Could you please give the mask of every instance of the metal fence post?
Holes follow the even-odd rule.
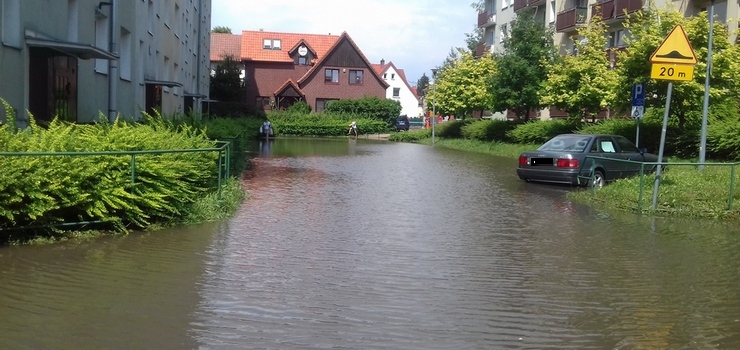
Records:
[[[640,181],[639,190],[638,203],[637,208],[639,212],[642,212],[642,204],[644,189],[644,163],[641,164],[640,173]]]
[[[730,187],[728,205],[728,210],[732,210],[733,209],[734,189],[735,169],[737,163],[733,163],[731,166],[731,170]]]
[[[131,183],[134,184],[135,182],[136,168],[136,164],[135,155],[133,152],[131,155],[131,160],[130,164],[131,168]]]

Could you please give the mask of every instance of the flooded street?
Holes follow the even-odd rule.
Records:
[[[0,349],[604,349],[739,349],[740,343],[740,225],[702,220],[656,219],[625,213],[610,213],[568,201],[565,196],[572,188],[524,183],[515,176],[516,160],[413,144],[339,138],[335,139],[279,139],[254,145],[252,166],[241,178],[251,197],[230,220],[189,227],[57,245],[0,248]]]

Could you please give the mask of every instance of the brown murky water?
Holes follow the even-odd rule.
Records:
[[[571,188],[523,183],[514,174],[516,160],[459,152],[426,146],[365,140],[318,140],[280,139],[255,146],[253,166],[242,178],[252,197],[232,219],[219,223],[70,244],[0,248],[0,349],[17,349],[546,349],[740,349],[740,228],[735,224],[692,220],[652,219],[635,215],[608,213],[570,202],[564,196]]]

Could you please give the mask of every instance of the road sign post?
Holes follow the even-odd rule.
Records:
[[[673,86],[673,81],[692,81],[694,66],[698,61],[695,53],[682,26],[678,23],[651,56],[649,61],[652,63],[651,74],[651,78],[665,80],[669,80],[666,98],[665,110],[662,127],[658,158],[658,164],[656,171],[652,202],[652,209],[656,210],[660,181],[664,149],[670,106],[671,97]]]
[[[638,84],[634,84],[632,90],[632,109],[631,116],[636,119],[636,146],[640,147],[639,146],[640,123],[642,118],[644,115],[644,103],[645,97],[646,83],[642,83]]]

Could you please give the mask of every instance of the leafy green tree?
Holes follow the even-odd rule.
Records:
[[[426,91],[429,85],[429,77],[424,73],[421,78],[418,79],[417,84],[417,93],[419,97],[424,97],[426,93]]]
[[[217,26],[212,29],[212,33],[219,33],[228,34],[232,34],[232,31],[230,27],[224,26]]]
[[[543,82],[547,77],[548,67],[556,54],[554,49],[552,30],[543,26],[541,21],[535,20],[534,15],[531,9],[525,9],[521,14],[517,14],[517,19],[511,22],[511,36],[504,40],[504,52],[496,55],[493,60],[496,67],[500,67],[492,77],[490,83],[492,90],[492,111],[513,110],[518,116],[528,120],[531,111],[542,109],[543,105],[540,96],[540,89]]]
[[[466,33],[466,47],[469,52],[475,54],[478,45],[484,41],[484,29],[476,26],[471,33]]]
[[[216,66],[215,74],[211,77],[210,90],[210,98],[223,102],[242,102],[245,97],[245,90],[240,76],[241,72],[241,64],[233,56],[228,55]]]
[[[494,71],[494,61],[490,54],[476,59],[471,53],[462,52],[459,60],[437,74],[434,88],[428,91],[427,99],[433,98],[436,105],[436,110],[446,114],[450,113],[462,117],[470,116],[472,111],[490,109],[491,93],[488,83]]]
[[[550,67],[548,77],[544,85],[542,100],[543,104],[553,106],[566,111],[573,117],[578,119],[590,117],[594,118],[599,111],[605,108],[613,101],[617,84],[617,71],[611,68],[604,50],[606,43],[606,26],[599,16],[594,16],[588,26],[580,29],[578,33],[582,39],[575,43],[576,54],[568,55],[557,61]]]
[[[636,83],[648,82],[646,96],[658,96],[646,99],[646,108],[653,107],[664,108],[668,81],[650,79],[651,66],[649,58],[676,24],[682,24],[698,59],[698,63],[695,67],[693,80],[686,82],[674,82],[670,110],[670,122],[680,130],[700,128],[706,72],[709,22],[705,11],[697,16],[686,18],[678,11],[667,9],[658,9],[653,6],[647,11],[639,11],[629,16],[625,22],[625,27],[631,32],[625,40],[628,45],[625,51],[618,54],[618,73],[619,77],[614,107],[624,110],[629,109],[631,86]],[[710,92],[710,105],[721,104],[729,100],[736,101],[740,93],[740,81],[736,78],[740,72],[740,47],[730,44],[727,26],[714,24],[713,56]]]

